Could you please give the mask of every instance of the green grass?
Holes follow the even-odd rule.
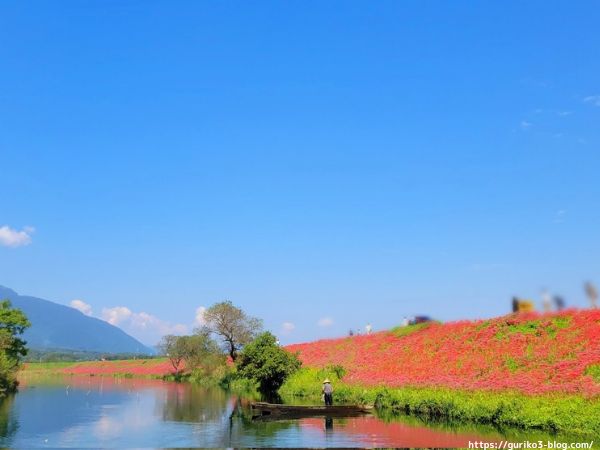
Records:
[[[553,395],[527,396],[519,393],[483,391],[462,391],[443,388],[427,388],[407,387],[403,388],[365,387],[345,384],[325,369],[303,368],[289,378],[279,391],[284,399],[293,402],[296,396],[320,401],[322,376],[327,375],[333,380],[335,401],[339,403],[366,404],[374,405],[381,410],[412,415],[423,418],[443,419],[465,423],[491,424],[502,427],[510,427],[542,430],[548,432],[581,436],[592,436],[600,434],[600,402],[573,395]],[[600,367],[594,371],[600,375]]]
[[[288,378],[278,392],[283,396],[290,396],[311,397],[320,398],[323,380],[327,378],[337,385],[345,374],[344,368],[340,366],[335,366],[331,365],[321,369],[309,368],[301,368]]]
[[[516,324],[506,324],[500,328],[496,334],[497,339],[502,340],[509,339],[511,335],[515,334],[532,335],[539,334],[543,332],[547,333],[552,338],[556,337],[559,330],[567,328],[570,326],[572,317],[568,316],[562,317],[555,317],[549,320],[539,319]]]
[[[66,362],[62,361],[60,362],[32,362],[26,363],[26,367],[21,369],[28,372],[39,371],[46,371],[50,372],[72,366],[77,362]]]
[[[421,323],[412,325],[395,327],[390,330],[392,333],[398,337],[403,337],[412,334],[427,328],[435,322],[425,322]]]
[[[513,358],[509,356],[505,358],[505,366],[511,371],[509,372],[514,372],[518,370],[520,366],[517,361]]]
[[[591,376],[596,382],[600,383],[600,364],[595,364],[588,366],[586,369],[585,374]]]

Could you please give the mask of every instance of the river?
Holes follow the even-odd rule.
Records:
[[[315,418],[296,420],[261,422],[253,421],[246,412],[250,399],[218,389],[206,389],[187,383],[164,382],[159,380],[80,376],[58,377],[34,377],[23,378],[18,394],[10,396],[0,402],[0,447],[38,448],[133,447],[155,448],[192,447],[456,447],[466,447],[469,441],[495,442],[508,438],[512,440],[552,439],[551,436],[518,432],[501,432],[491,427],[460,427],[443,424],[427,424],[417,419],[401,416],[384,418],[373,415],[351,418]]]

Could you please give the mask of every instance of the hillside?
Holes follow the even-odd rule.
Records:
[[[553,392],[581,394],[596,396],[600,394],[600,310],[568,311],[542,315],[537,313],[512,315],[481,321],[465,321],[443,324],[434,323],[405,327],[375,334],[325,340],[287,346],[288,350],[298,353],[305,366],[318,367],[329,365],[342,365],[346,370],[345,382],[370,386],[385,385],[390,387],[419,386],[493,390],[511,390],[529,394],[539,394]]]
[[[32,325],[25,333],[24,337],[29,348],[37,350],[72,350],[92,352],[152,354],[153,351],[120,329],[102,320],[87,316],[75,309],[46,300],[38,298],[20,295],[8,288],[0,286],[0,299],[9,299],[14,306],[24,311]]]

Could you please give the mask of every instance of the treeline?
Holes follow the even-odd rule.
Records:
[[[15,391],[18,384],[16,374],[21,364],[22,360],[27,354],[26,342],[20,338],[26,328],[30,327],[30,323],[22,311],[16,308],[13,308],[9,300],[4,300],[0,302],[0,397],[4,396],[9,392]]]
[[[239,383],[251,383],[264,393],[275,393],[287,378],[299,368],[301,364],[297,356],[288,352],[280,347],[274,335],[262,329],[262,321],[248,315],[228,301],[212,305],[204,314],[204,325],[198,328],[193,335],[183,336],[165,335],[157,349],[168,358],[173,368],[174,374],[173,378],[180,380],[185,379],[205,384],[218,384],[226,388]]]
[[[84,351],[65,349],[30,349],[22,361],[27,362],[74,362],[85,361],[108,360],[122,360],[143,358],[144,359],[152,359],[152,355],[133,353],[110,353],[91,351]]]

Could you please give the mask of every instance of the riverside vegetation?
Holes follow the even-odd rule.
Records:
[[[380,410],[416,416],[427,420],[490,424],[500,427],[512,427],[524,429],[537,429],[554,433],[585,436],[594,436],[600,434],[600,402],[594,399],[573,395],[551,394],[531,396],[512,391],[498,392],[482,390],[458,390],[442,387],[416,387],[412,386],[391,388],[383,386],[366,386],[346,383],[341,375],[346,371],[340,366],[330,366],[320,369],[306,367],[301,369],[289,378],[279,391],[284,400],[294,402],[297,397],[314,401],[320,399],[320,383],[324,377],[333,379],[335,388],[335,401],[340,403],[363,404],[373,405]]]
[[[16,308],[13,308],[9,300],[4,300],[0,302],[0,398],[6,395],[6,393],[16,390],[18,383],[16,375],[20,367],[22,359],[27,353],[26,343],[20,337],[30,324],[23,312]]]
[[[559,434],[591,436],[600,434],[600,354],[598,350],[600,331],[600,310],[567,311],[556,314],[518,314],[484,321],[420,324],[367,335],[325,340],[280,348],[271,333],[261,333],[255,319],[250,331],[246,326],[248,317],[240,311],[226,311],[234,306],[227,302],[216,310],[221,313],[191,337],[165,337],[162,349],[169,359],[83,363],[57,369],[65,373],[118,373],[122,376],[144,375],[155,376],[167,374],[168,378],[237,389],[277,390],[285,401],[320,402],[321,382],[326,376],[334,381],[336,403],[374,404],[379,410],[413,415],[430,420],[444,420],[543,430]],[[233,320],[226,336],[216,331],[226,318]],[[222,338],[221,345],[212,339]]]
[[[317,381],[325,375],[337,379],[335,396],[338,401],[371,403],[381,408],[426,417],[466,421],[591,436],[600,434],[600,310],[573,310],[550,314],[515,314],[484,321],[464,321],[446,324],[432,323],[403,327],[370,335],[325,340],[288,346],[288,350],[299,354],[304,367],[286,382],[280,391],[284,397],[302,396],[316,399],[320,393]]]

